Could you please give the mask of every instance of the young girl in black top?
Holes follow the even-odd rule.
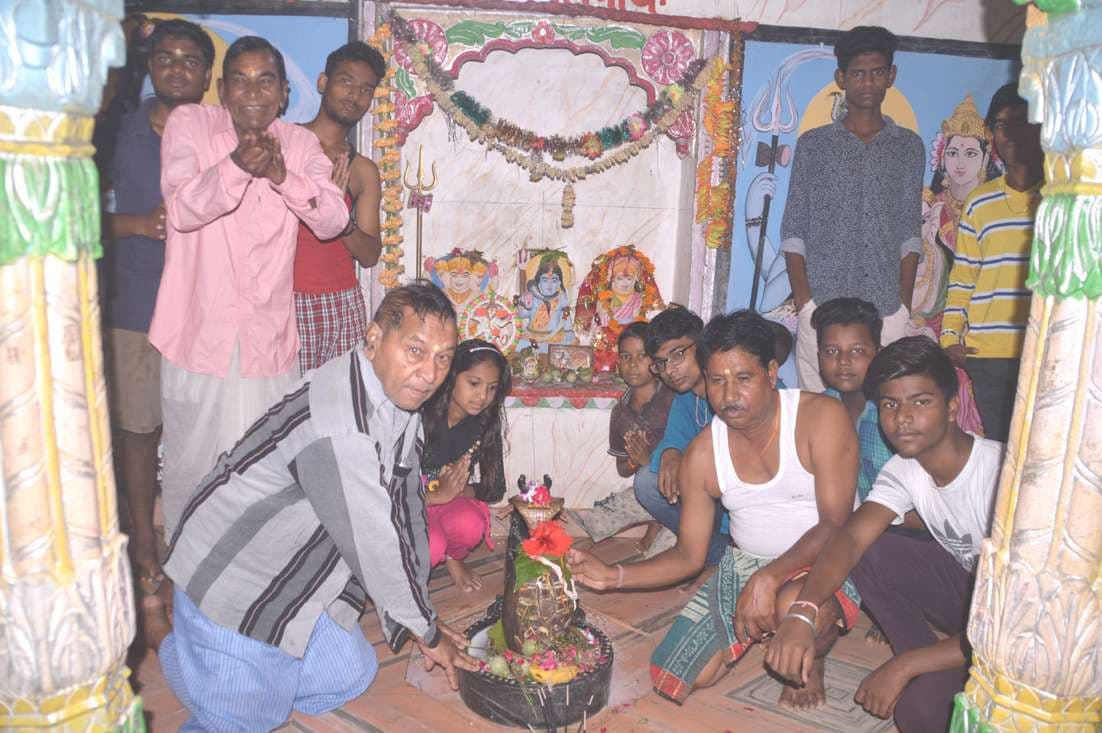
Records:
[[[431,564],[435,566],[443,561],[457,586],[466,593],[481,587],[480,580],[462,561],[485,538],[490,547],[488,504],[500,501],[505,493],[503,454],[505,419],[504,400],[511,386],[509,365],[502,353],[489,342],[473,339],[459,343],[448,379],[424,407],[425,450],[422,462],[422,480],[426,484]],[[477,481],[472,479],[477,465]]]

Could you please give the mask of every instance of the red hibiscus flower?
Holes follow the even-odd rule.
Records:
[[[523,551],[530,557],[545,556],[553,558],[563,557],[572,544],[573,539],[558,522],[550,521],[545,521],[536,526],[532,533],[531,538],[522,542]]]

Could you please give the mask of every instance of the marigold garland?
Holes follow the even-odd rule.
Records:
[[[735,149],[736,135],[735,102],[726,99],[725,88],[725,79],[732,66],[728,64],[715,65],[711,71],[704,89],[705,108],[703,114],[703,125],[712,142],[712,149],[709,155],[703,157],[697,166],[696,185],[696,222],[704,225],[704,239],[709,248],[720,248],[727,245],[731,229],[732,205],[731,187],[727,175]]]
[[[376,89],[374,106],[375,128],[380,135],[372,144],[380,153],[379,161],[380,175],[383,185],[382,198],[383,220],[381,224],[381,242],[384,250],[380,256],[381,267],[378,276],[379,283],[388,290],[399,285],[399,278],[404,272],[404,267],[401,263],[404,252],[400,246],[405,238],[401,235],[402,219],[402,184],[400,178],[401,153],[395,131],[399,122],[394,117],[395,107],[390,97],[394,90],[393,79],[397,66],[393,61],[393,43],[389,24],[382,24],[368,40],[369,45],[380,51],[387,63],[387,72]]]

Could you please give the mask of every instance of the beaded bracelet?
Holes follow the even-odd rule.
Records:
[[[790,611],[782,618],[796,618],[808,624],[812,629],[814,633],[817,630],[815,621],[805,615],[795,612]]]

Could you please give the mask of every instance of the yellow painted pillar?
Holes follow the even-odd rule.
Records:
[[[1102,729],[1102,366],[1102,62],[1102,0],[1036,0],[1023,47],[1022,93],[1029,101],[1032,121],[1043,121],[1042,140],[1046,153],[1046,182],[1037,218],[1029,284],[1034,291],[1007,456],[1001,477],[991,538],[984,543],[967,634],[973,646],[973,665],[965,692],[959,696],[951,730],[955,733],[978,731],[1093,733]]]
[[[98,176],[92,162],[91,134],[108,67],[123,63],[122,0],[0,0],[0,405],[0,731],[96,731],[144,729],[139,703],[130,690],[124,658],[134,631],[134,609],[126,543],[118,528],[94,261],[101,254]]]

